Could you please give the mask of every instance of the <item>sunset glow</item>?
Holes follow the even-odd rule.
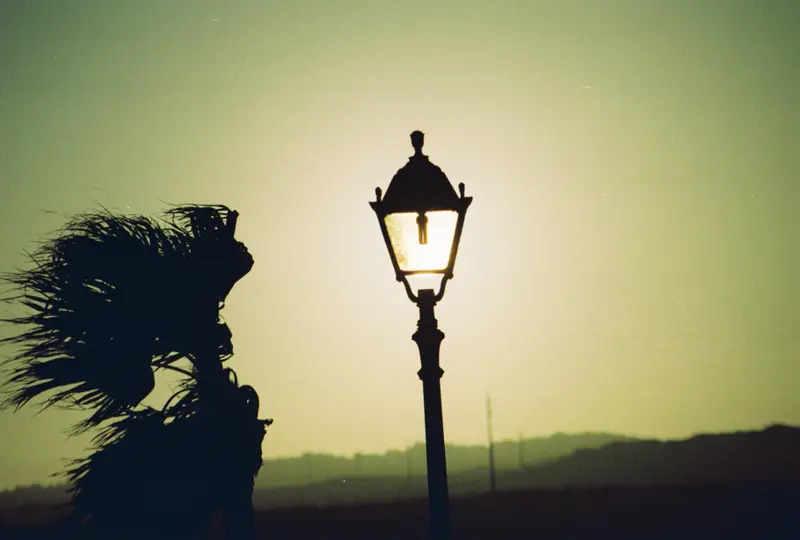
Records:
[[[24,253],[65,224],[67,216],[99,208],[153,217],[180,203],[224,204],[240,213],[236,233],[256,262],[228,296],[221,314],[233,333],[234,356],[228,365],[261,396],[261,414],[276,419],[263,445],[265,459],[308,452],[381,453],[424,440],[419,351],[412,339],[419,313],[398,283],[375,212],[369,206],[411,157],[410,131],[425,132],[424,152],[455,186],[464,181],[474,201],[464,222],[454,274],[435,313],[441,329],[442,399],[447,443],[485,443],[485,394],[492,393],[495,438],[596,431],[662,438],[800,422],[800,184],[798,180],[800,1],[621,1],[309,0],[47,2],[0,1],[0,273],[28,266]],[[81,414],[51,409],[35,417],[32,410],[0,412],[0,461],[0,488],[42,481],[88,447],[89,436],[64,439],[64,431]],[[416,214],[388,218],[402,269],[444,269],[451,245],[456,217],[430,212],[425,245],[420,245]],[[170,394],[169,379],[156,372],[156,389],[148,402],[159,406]],[[0,303],[0,319],[22,314],[20,306]]]

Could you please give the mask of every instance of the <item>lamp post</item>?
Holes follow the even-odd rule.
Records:
[[[415,130],[410,136],[415,153],[392,179],[383,197],[381,188],[376,188],[376,202],[369,202],[377,216],[395,273],[397,281],[402,282],[408,297],[419,307],[419,319],[416,332],[411,336],[419,348],[421,365],[418,375],[423,385],[429,505],[429,538],[436,540],[450,540],[449,498],[442,413],[440,379],[444,373],[439,364],[440,345],[444,335],[438,328],[433,308],[443,297],[447,281],[453,277],[453,270],[466,212],[473,198],[464,196],[465,184],[459,183],[459,194],[456,193],[446,175],[423,154],[424,134]],[[440,279],[438,290],[426,288],[414,292],[408,278],[415,276],[433,276]]]

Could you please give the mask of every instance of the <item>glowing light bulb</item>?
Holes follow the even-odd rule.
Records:
[[[425,271],[435,272],[444,270],[447,266],[451,252],[458,216],[455,211],[431,211],[424,213],[399,213],[386,216],[385,221],[397,261],[402,270]]]
[[[425,213],[419,213],[416,219],[416,222],[418,226],[418,240],[420,245],[425,245],[428,243],[427,232],[428,218]]]

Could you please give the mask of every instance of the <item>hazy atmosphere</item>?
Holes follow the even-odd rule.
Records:
[[[412,339],[418,314],[394,276],[370,202],[412,154],[409,133],[425,131],[425,153],[474,199],[466,220],[454,278],[436,314],[446,338],[442,344],[444,426],[448,444],[485,442],[485,394],[492,393],[496,439],[592,430],[664,438],[800,422],[800,187],[799,2],[786,1],[354,1],[3,1],[0,5],[0,272],[27,265],[23,253],[75,213],[104,206],[122,212],[157,215],[171,203],[221,203],[240,211],[238,235],[256,259],[252,272],[233,290],[222,313],[233,332],[235,370],[260,392],[262,412],[276,420],[263,445],[265,459],[310,451],[343,454],[379,452],[425,440],[418,351]],[[76,412],[0,412],[0,488],[45,481],[88,444],[88,437],[64,440]],[[170,394],[164,381],[149,401],[156,404]],[[0,316],[9,317],[17,307],[2,305]]]

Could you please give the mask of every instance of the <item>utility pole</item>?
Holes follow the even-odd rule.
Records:
[[[494,445],[492,429],[492,421],[491,400],[489,394],[487,393],[486,405],[487,411],[487,422],[489,450],[490,490],[493,494],[496,490],[496,478]]]

